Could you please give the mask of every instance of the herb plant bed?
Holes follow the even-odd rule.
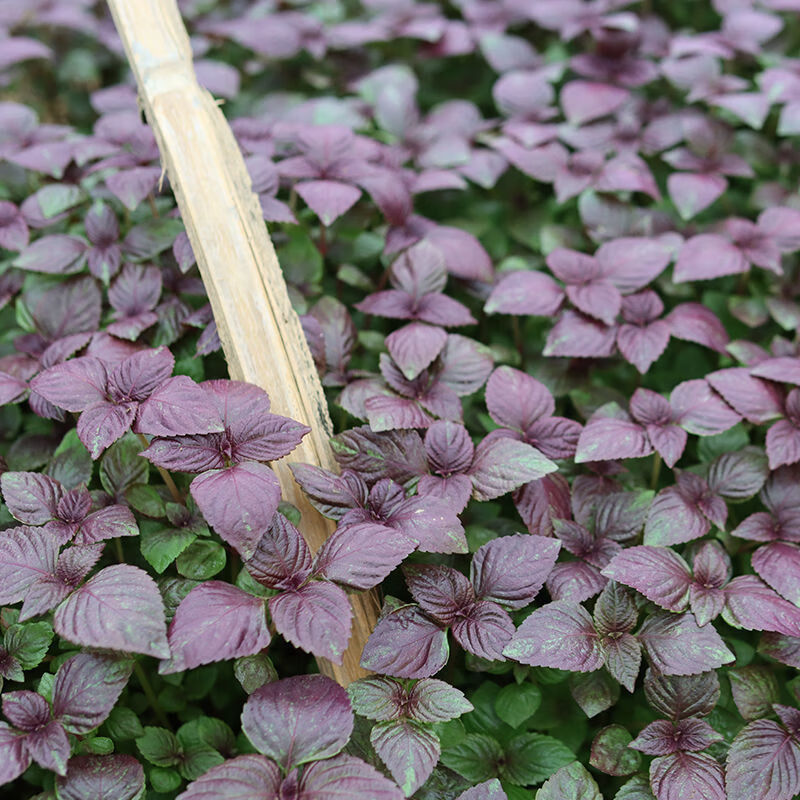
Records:
[[[1,77],[10,98],[0,104],[0,452],[0,676],[0,797],[46,800],[254,800],[654,800],[792,800],[800,791],[800,425],[798,133],[800,6],[795,0],[624,3],[617,0],[258,2],[180,2],[190,45],[169,2],[112,2],[121,40],[104,5],[85,0],[38,0],[2,9]],[[198,80],[223,104],[230,131],[187,67],[191,48]],[[127,50],[152,131],[142,119],[121,42]]]

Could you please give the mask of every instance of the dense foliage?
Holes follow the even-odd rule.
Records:
[[[317,553],[310,552],[268,463],[291,453],[309,429],[270,410],[268,391],[227,379],[217,332],[193,256],[105,5],[88,0],[0,1],[0,319],[0,690],[0,796],[44,800],[334,800],[701,800],[790,800],[800,793],[800,372],[800,198],[799,0],[454,0],[442,4],[400,0],[183,0],[201,82],[224,101],[332,408],[339,473],[296,464],[295,479],[337,530]],[[313,655],[340,662],[352,629],[349,593],[381,588],[384,609],[361,660],[374,675],[343,689],[315,672]]]

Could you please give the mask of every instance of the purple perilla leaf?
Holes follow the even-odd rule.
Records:
[[[128,681],[133,665],[131,661],[89,653],[80,653],[63,662],[56,672],[52,693],[53,715],[69,733],[85,734],[97,727],[107,718]]]
[[[239,756],[212,767],[200,777],[192,782],[179,796],[181,800],[271,800],[277,796],[281,789],[282,778],[280,770],[275,762],[262,755],[252,754]]]
[[[701,627],[717,617],[722,611],[725,604],[726,593],[723,588],[730,578],[732,570],[730,558],[720,544],[715,541],[704,542],[694,556],[693,563],[694,579],[690,588],[690,604],[692,612]]]
[[[704,479],[697,475],[687,472],[679,472],[676,477],[676,485],[661,490],[656,496],[650,508],[645,528],[645,543],[649,545],[668,545],[691,541],[705,535],[710,529],[712,523],[722,528],[727,518],[727,508],[722,498],[715,494]]]
[[[615,349],[616,329],[572,310],[565,310],[560,316],[548,335],[543,355],[582,358],[603,358],[611,356]]]
[[[552,473],[544,478],[526,484],[513,495],[514,503],[520,516],[531,534],[551,536],[553,532],[553,523],[555,519],[570,517],[569,486],[564,477],[556,473]]]
[[[137,567],[121,564],[104,568],[60,605],[55,611],[54,630],[69,641],[91,647],[146,654],[161,658],[169,657],[163,603],[156,584],[149,575]]]
[[[445,629],[431,620],[416,606],[408,605],[384,612],[364,648],[360,664],[367,669],[401,678],[426,678],[436,673],[446,664],[450,652]]]
[[[557,466],[535,448],[523,442],[503,437],[491,439],[484,439],[477,445],[470,473],[473,481],[473,496],[479,500],[489,500],[518,488],[524,484],[541,478],[557,470]]]
[[[475,320],[465,306],[443,294],[447,278],[447,273],[443,253],[428,241],[422,241],[405,251],[392,265],[390,279],[394,288],[370,295],[355,307],[363,312],[391,318],[415,320],[445,327],[473,324]]]
[[[727,404],[716,392],[712,382],[700,378],[683,382],[674,388],[670,395],[670,404],[673,414],[673,420],[685,430],[696,435],[715,435],[731,428],[741,420],[741,415]]]
[[[765,380],[752,375],[747,367],[734,367],[713,372],[706,376],[706,380],[725,400],[733,408],[747,420],[755,424],[761,424],[783,416],[783,397],[778,387]]]
[[[242,713],[242,727],[248,738],[258,751],[266,755],[287,771],[306,763],[330,758],[340,752],[347,743],[353,728],[354,718],[346,691],[330,679],[320,675],[291,677],[261,687],[249,696]]]
[[[341,523],[348,525],[363,522],[385,525],[415,543],[420,550],[427,552],[468,552],[463,528],[454,509],[441,500],[428,496],[414,496],[406,498],[402,487],[390,480],[384,479],[377,482],[370,491],[366,507],[353,509],[342,516]]]
[[[340,475],[309,464],[291,464],[290,468],[295,479],[320,513],[332,519],[340,519],[348,509],[367,506],[368,488],[357,472],[345,468]]]
[[[581,125],[612,113],[622,106],[631,95],[628,90],[600,83],[578,80],[573,80],[564,86],[561,92],[560,101],[568,122],[573,125]]]
[[[21,269],[33,272],[62,275],[67,275],[79,272],[83,269],[89,247],[86,241],[80,237],[63,234],[52,234],[38,239],[34,243],[27,246],[14,261],[13,265]]]
[[[708,308],[698,303],[683,303],[678,305],[669,312],[665,319],[670,328],[670,335],[681,340],[695,342],[718,352],[724,352],[729,341],[729,337],[724,327],[717,316]]]
[[[657,612],[647,618],[636,635],[643,647],[652,667],[665,675],[691,675],[717,668],[734,660],[734,656],[728,649],[715,629],[709,624],[700,629],[691,613],[684,613],[676,615],[665,612]]]
[[[670,468],[679,460],[685,448],[687,440],[687,433],[675,421],[676,415],[668,402],[660,395],[647,389],[638,388],[634,393],[630,402],[630,413],[636,421],[643,426],[652,445]]]
[[[266,625],[264,600],[249,594],[231,585],[218,581],[209,581],[193,588],[181,602],[170,625],[168,638],[171,658],[161,663],[159,670],[161,674],[168,674],[194,668],[203,664],[256,654],[269,645],[270,635]]]
[[[733,625],[750,630],[765,630],[795,637],[800,637],[800,609],[780,596],[762,582],[758,577],[751,575],[741,575],[736,577],[725,587],[726,605],[723,614],[725,619]]]
[[[761,492],[761,500],[769,512],[756,512],[745,519],[733,532],[735,536],[756,541],[772,541],[777,540],[800,541],[800,493],[797,489],[799,475],[796,467],[781,467],[770,475]]]
[[[707,480],[711,491],[722,496],[736,500],[743,500],[753,496],[762,488],[769,474],[766,457],[761,449],[756,447],[746,447],[737,451],[720,455],[710,464],[707,476]]]
[[[361,190],[354,186],[337,181],[327,180],[301,181],[295,185],[296,192],[306,203],[316,215],[324,226],[329,226],[355,204],[361,196]]]
[[[472,706],[460,691],[442,681],[428,678],[419,681],[408,687],[405,682],[381,676],[371,676],[351,683],[347,688],[355,712],[369,719],[383,721],[406,718],[422,723],[446,722],[472,710]]]
[[[78,424],[79,436],[95,459],[109,445],[118,439],[133,425],[140,432],[145,432],[138,414],[141,405],[158,389],[168,404],[155,400],[149,412],[156,424],[154,432],[179,430],[183,433],[205,433],[210,429],[219,430],[219,422],[208,419],[208,414],[190,415],[197,406],[197,398],[187,388],[188,379],[169,379],[175,360],[166,347],[156,349],[138,352],[122,360],[112,367],[91,356],[84,356],[46,369],[32,383],[32,389],[50,402],[69,411],[82,412]],[[165,410],[180,409],[183,416],[165,425]],[[181,409],[182,401],[188,401],[189,409]]]
[[[633,741],[629,747],[649,755],[668,755],[679,752],[696,752],[704,750],[715,742],[721,741],[723,737],[718,733],[705,721],[695,718],[689,718],[673,722],[666,720],[658,720],[647,725]]]
[[[351,634],[352,609],[345,591],[335,584],[323,581],[313,581],[296,589],[284,591],[269,599],[269,611],[278,633],[297,647],[340,665]]]
[[[0,603],[5,605],[20,602],[25,598],[31,587],[55,571],[58,554],[58,541],[34,528],[19,527],[0,533]]]
[[[486,386],[486,402],[489,413],[493,420],[511,431],[519,438],[538,449],[548,458],[567,458],[574,454],[581,426],[575,421],[553,416],[555,409],[555,401],[547,388],[534,378],[518,370],[505,366],[494,370]]]
[[[340,527],[324,542],[315,559],[315,572],[330,580],[350,588],[366,590],[377,585],[415,549],[416,543],[408,539],[398,531],[381,525],[362,523]]]
[[[560,548],[560,541],[544,537],[520,534],[492,540],[478,549],[471,560],[470,577],[476,596],[499,604],[513,610],[519,609],[533,602],[546,580],[556,562]]]
[[[499,313],[548,317],[554,316],[561,306],[565,295],[563,290],[547,273],[532,271],[515,271],[502,277],[492,291],[485,305],[484,309],[487,314]]]
[[[67,491],[58,481],[39,473],[19,472],[6,472],[0,481],[6,503],[14,516],[20,521],[35,525],[44,525],[43,530],[50,534],[61,544],[72,540],[74,544],[91,544],[107,539],[138,534],[138,528],[131,512],[125,505],[111,505],[91,512],[92,501],[89,492],[83,487]]]
[[[692,753],[681,752],[654,759],[650,767],[650,783],[658,800],[681,800],[688,797],[701,797],[705,800],[728,800],[723,771],[716,759],[706,753]]]
[[[23,216],[15,204],[7,201],[1,201],[0,206],[0,247],[10,251],[19,252],[27,247],[29,240],[29,228]]]
[[[728,670],[728,676],[730,680],[732,697],[738,711],[745,720],[750,721],[768,716],[772,711],[772,705],[778,701],[780,692],[780,686],[776,677],[769,666],[762,665],[750,665],[736,669]]]
[[[412,322],[394,331],[386,337],[385,343],[390,355],[408,380],[413,380],[424,370],[428,368],[442,351],[447,341],[447,334],[443,329],[421,322]]]
[[[64,729],[58,721],[51,719],[50,711],[47,701],[40,695],[30,691],[7,692],[3,696],[3,713],[19,729],[17,733],[22,742],[23,751],[26,755],[27,764],[32,759],[39,765],[60,775],[66,774],[67,762],[70,752],[70,743]]]
[[[603,575],[625,585],[635,589],[663,608],[673,611],[681,611],[687,606],[692,576],[689,567],[681,556],[668,548],[644,545],[629,548],[616,555],[602,571]]]
[[[224,540],[236,548],[245,560],[252,555],[264,530],[269,526],[281,499],[280,485],[272,470],[264,464],[245,461],[227,469],[222,469],[205,472],[195,478],[190,485],[192,496],[206,520]]]
[[[275,513],[269,526],[260,539],[251,557],[245,561],[245,567],[254,579],[269,588],[278,590],[298,588],[312,574],[312,556],[307,544],[298,530],[283,514]]]
[[[786,800],[800,791],[800,747],[795,734],[771,720],[757,720],[745,726],[735,738],[728,753],[726,768],[726,782],[729,800],[748,800],[755,795],[764,800]]]
[[[660,714],[674,721],[695,717],[708,716],[717,704],[720,696],[720,683],[716,672],[711,671],[689,676],[680,676],[664,675],[648,668],[644,681],[644,691],[650,705]]]
[[[345,754],[341,754],[332,758],[314,763],[305,769],[299,783],[297,798],[301,800],[314,800],[325,796],[334,797],[338,795],[345,797],[369,797],[378,800],[401,800],[403,794],[396,785],[373,767],[357,758]],[[289,785],[285,791],[290,792],[294,790],[294,786]],[[292,775],[284,782],[292,783]]]
[[[621,310],[624,322],[618,328],[616,340],[617,346],[622,356],[642,374],[646,373],[651,365],[659,358],[666,348],[671,334],[669,322],[658,318],[663,311],[663,304],[658,296],[649,289],[623,298]]]
[[[581,605],[564,601],[556,601],[535,610],[519,627],[504,651],[504,656],[532,666],[546,666],[578,672],[591,672],[600,668],[605,660],[603,651],[591,617]]]
[[[604,460],[614,460],[624,458],[640,458],[651,454],[653,449],[647,436],[645,429],[633,421],[627,413],[615,403],[608,403],[596,410],[580,434],[575,459],[577,463]]]
[[[796,545],[782,542],[772,542],[759,548],[753,553],[751,558],[753,569],[770,587],[787,600],[795,605],[800,604],[800,549]]]
[[[67,765],[67,776],[57,778],[58,796],[64,800],[82,800],[87,797],[112,796],[117,800],[136,800],[144,790],[145,781],[144,770],[137,760],[130,756],[116,754],[101,756],[76,756],[70,759]]]
[[[405,796],[410,796],[428,779],[439,759],[441,749],[438,736],[432,731],[413,722],[403,720],[378,723],[373,727],[370,736],[370,741],[378,755],[386,766]]]

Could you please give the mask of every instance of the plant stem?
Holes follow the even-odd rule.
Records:
[[[520,361],[520,367],[523,371],[525,367],[525,360],[524,343],[518,316],[511,316],[512,324],[512,328],[515,345],[519,355]]]
[[[321,254],[324,258],[327,254],[328,247],[327,244],[327,229],[325,225],[321,223],[318,244],[318,249]]]
[[[114,539],[115,542],[116,556],[119,563],[125,563],[125,560],[123,548],[122,541],[120,537]]]
[[[157,719],[161,725],[171,731],[171,726],[164,712],[159,703],[154,691],[140,662],[136,661],[134,665],[134,671],[142,689]]]
[[[651,476],[650,488],[654,491],[657,487],[661,469],[662,459],[659,453],[655,453],[654,458]]]
[[[153,196],[152,192],[148,194],[148,200],[151,212],[154,218],[159,218],[159,213],[156,205],[154,196]]]
[[[185,503],[185,499],[175,483],[170,473],[162,467],[156,465],[157,469],[175,502],[184,505]],[[150,444],[144,434],[136,434],[140,440],[146,449]]]

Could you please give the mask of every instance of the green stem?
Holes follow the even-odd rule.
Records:
[[[134,671],[142,689],[159,723],[164,727],[171,730],[171,726],[163,710],[160,705],[153,689],[141,664],[137,661],[134,666]]]
[[[655,490],[657,487],[661,469],[662,459],[659,453],[655,453],[653,463],[650,486],[651,490]]]
[[[115,542],[116,556],[119,563],[125,563],[125,559],[121,537],[117,537],[114,541]]]
[[[170,473],[162,467],[156,465],[157,469],[175,502],[184,505],[185,503],[185,499],[175,483],[175,482]],[[144,434],[136,434],[140,440],[146,449],[150,444]]]

